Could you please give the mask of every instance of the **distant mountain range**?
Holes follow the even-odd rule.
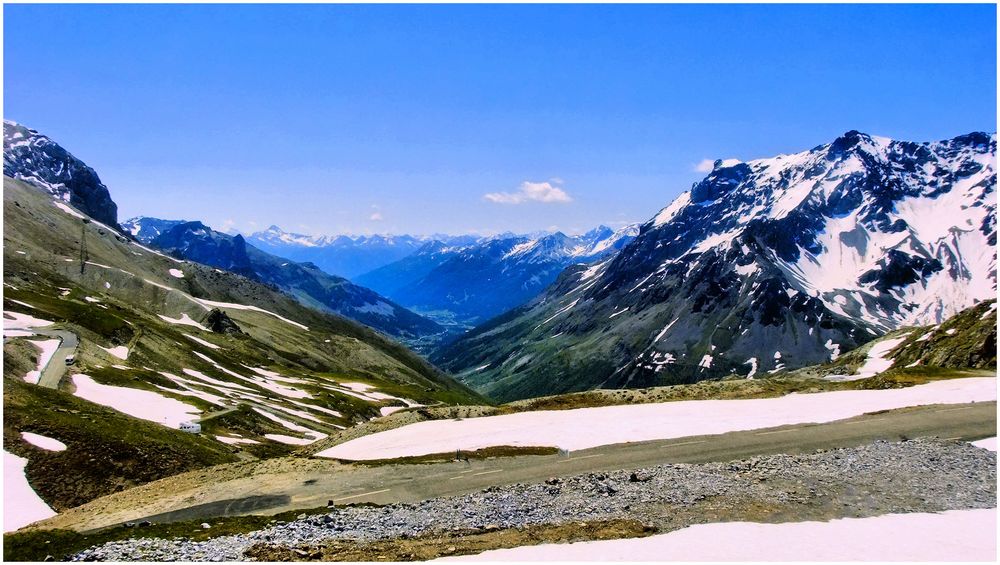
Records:
[[[233,236],[216,231],[197,221],[190,222],[140,217],[123,222],[122,227],[141,241],[175,256],[233,272],[276,287],[293,296],[306,305],[345,316],[398,338],[409,341],[442,334],[445,330],[434,322],[410,311],[368,289],[352,283],[346,279],[328,274],[312,263],[299,263],[264,252],[247,243],[241,234]]]
[[[585,263],[613,254],[634,238],[639,226],[628,226],[615,230],[601,226],[581,236],[568,236],[560,232],[528,236],[508,234],[481,239],[470,245],[456,245],[441,241],[430,242],[410,256],[356,278],[357,282],[385,294],[398,302],[450,325],[469,326],[497,315],[530,300],[555,280],[562,270],[572,263]]]
[[[345,235],[317,237],[286,232],[277,226],[272,225],[266,230],[248,235],[247,241],[261,250],[296,261],[313,263],[325,272],[351,279],[357,276],[409,256],[430,241],[438,240],[450,244],[464,245],[476,241],[476,236],[449,236],[445,235],[425,236],[397,235],[349,236]]]
[[[563,268],[573,263],[590,261],[618,251],[638,233],[638,226],[628,226],[616,230],[602,226],[580,236],[544,232],[528,235],[506,233],[490,237],[470,235],[441,235],[310,236],[286,232],[274,225],[267,230],[247,236],[247,242],[264,251],[299,261],[307,261],[329,273],[342,274],[361,286],[367,287],[456,331],[470,328],[478,323],[528,301],[554,281]],[[150,234],[157,227],[149,225]]]
[[[501,400],[603,387],[614,388],[686,382],[732,374],[757,374],[821,362],[900,326],[935,324],[969,306],[996,296],[996,134],[974,133],[935,143],[896,141],[851,131],[829,143],[801,153],[746,162],[718,161],[710,174],[643,225],[637,237],[617,254],[593,265],[569,267],[547,291],[526,305],[486,323],[433,355],[432,359],[480,391]]]

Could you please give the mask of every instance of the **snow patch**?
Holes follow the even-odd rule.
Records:
[[[76,389],[73,394],[78,397],[116,410],[134,417],[154,422],[172,428],[178,428],[180,424],[197,418],[201,411],[195,407],[151,391],[99,384],[89,376],[82,374],[74,374],[71,379]]]
[[[55,516],[56,512],[41,499],[31,486],[26,477],[25,470],[28,460],[3,450],[4,467],[3,476],[4,515],[3,520],[4,532],[12,532],[34,522]]]
[[[222,348],[221,347],[212,343],[197,337],[186,334],[182,334],[187,338],[193,341],[211,349],[217,350]]]
[[[973,377],[938,381],[901,389],[836,391],[759,399],[679,401],[663,403],[532,412],[467,419],[422,422],[352,440],[320,452],[318,456],[357,460],[391,458],[464,450],[473,450],[500,445],[523,446],[553,446],[571,451],[612,444],[715,434],[803,423],[822,423],[858,416],[865,413],[911,406],[995,401],[997,396],[997,380],[991,377]]]
[[[813,521],[772,524],[745,522],[698,524],[663,534],[640,538],[556,544],[543,544],[488,551],[477,555],[443,558],[438,561],[552,562],[557,561],[707,562],[845,562],[936,561],[943,562],[994,561],[996,557],[997,509],[952,510],[939,513],[889,514],[865,518],[844,518],[823,522]]]
[[[33,445],[42,449],[50,451],[63,451],[67,449],[67,447],[63,442],[46,436],[30,432],[21,432],[21,435],[24,440]]]
[[[126,360],[129,354],[129,349],[125,346],[118,346],[110,348],[106,348],[101,346],[97,346],[103,350],[113,356],[123,360]]]
[[[997,437],[993,437],[989,438],[985,438],[977,441],[969,442],[974,446],[991,451],[997,452]]]

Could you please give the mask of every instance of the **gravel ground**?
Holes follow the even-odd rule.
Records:
[[[679,464],[605,473],[592,473],[535,484],[492,487],[471,495],[434,499],[415,504],[396,504],[379,507],[339,507],[324,515],[312,516],[246,534],[219,537],[205,541],[144,539],[113,542],[78,553],[72,560],[131,561],[244,561],[244,550],[258,543],[303,547],[344,539],[367,541],[419,536],[452,530],[511,528],[576,521],[629,518],[643,521],[664,531],[696,523],[730,520],[789,521],[898,513],[996,507],[996,454],[964,443],[923,439],[898,443],[879,441],[863,447],[822,451],[813,454],[761,456],[729,463]]]

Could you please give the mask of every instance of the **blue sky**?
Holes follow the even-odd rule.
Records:
[[[400,5],[15,5],[4,5],[4,116],[44,132],[97,170],[119,205],[121,220],[136,214],[202,220],[216,227],[249,231],[272,224],[307,233],[415,233],[558,229],[580,232],[600,223],[646,220],[703,175],[694,169],[703,159],[764,157],[814,147],[852,129],[914,141],[941,139],[976,130],[996,131],[996,7],[992,5],[629,5],[404,6]]]

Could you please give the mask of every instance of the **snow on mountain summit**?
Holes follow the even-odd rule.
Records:
[[[672,249],[663,259],[674,261],[712,249],[719,250],[764,244],[768,261],[783,271],[792,289],[823,300],[828,308],[843,316],[858,316],[883,332],[901,325],[936,323],[973,303],[996,295],[996,198],[995,135],[973,134],[938,143],[901,142],[851,131],[830,144],[800,153],[717,167],[705,179],[658,214],[644,229],[657,229],[670,222],[685,222],[685,232],[697,232],[678,245],[661,236],[656,244]]]
[[[4,119],[4,175],[30,184],[77,208],[102,223],[117,228],[117,206],[95,171],[48,137],[13,121]]]
[[[907,142],[850,131],[829,143],[798,153],[748,161],[717,161],[709,174],[642,225],[635,239],[607,262],[565,271],[556,283],[518,314],[478,328],[433,359],[455,373],[488,364],[489,368],[467,376],[467,383],[502,400],[602,386],[639,386],[685,382],[733,373],[774,371],[828,360],[833,351],[845,351],[900,326],[933,324],[996,294],[996,134],[973,133],[938,142]],[[489,337],[498,333],[508,336],[504,345]],[[598,337],[593,320],[604,320]],[[530,366],[515,362],[530,357]],[[711,364],[697,362],[711,355]]]

